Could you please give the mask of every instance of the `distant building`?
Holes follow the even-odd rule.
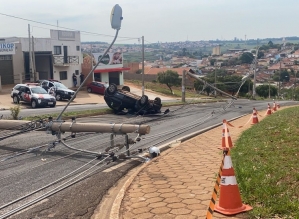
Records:
[[[221,48],[219,44],[218,46],[214,47],[213,48],[212,55],[221,55]]]

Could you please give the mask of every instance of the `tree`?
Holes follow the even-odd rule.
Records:
[[[167,86],[170,90],[173,95],[173,93],[172,88],[170,87],[174,86],[182,84],[181,83],[181,78],[180,80],[179,75],[176,71],[168,70],[164,72],[159,72],[157,77],[157,81],[162,84],[166,84]]]
[[[264,53],[260,51],[258,53],[258,57],[257,58],[259,59],[263,57],[264,57]]]
[[[244,52],[246,53],[243,53],[240,57],[241,62],[244,63],[250,63],[248,64],[252,63],[252,62],[254,58],[253,54],[249,52]]]
[[[273,46],[273,42],[270,40],[268,43],[268,44],[271,48]]]
[[[261,97],[267,98],[269,95],[269,85],[259,85],[261,86],[257,86],[256,89],[256,93]],[[277,94],[277,87],[271,86],[270,87],[270,96],[276,96]]]

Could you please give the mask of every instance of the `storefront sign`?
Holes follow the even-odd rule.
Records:
[[[93,65],[95,65],[102,57],[101,63],[100,61],[99,66],[104,65],[111,65],[122,64],[122,53],[118,52],[114,52],[116,53],[107,53],[102,59],[103,53],[93,53]]]
[[[0,55],[11,55],[15,54],[15,44],[13,43],[0,43]]]

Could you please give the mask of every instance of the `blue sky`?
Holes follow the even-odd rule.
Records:
[[[57,21],[60,26],[78,30],[107,35],[114,35],[115,31],[110,26],[110,16],[111,10],[115,4],[119,4],[122,8],[124,18],[117,43],[138,43],[138,38],[144,35],[146,43],[153,42],[163,42],[184,41],[188,40],[193,41],[201,40],[220,39],[230,40],[235,37],[244,39],[246,34],[247,39],[274,37],[299,36],[299,15],[298,11],[299,7],[299,0],[293,0],[191,0],[187,1],[179,0],[120,0],[116,1],[92,0],[53,0],[49,1],[39,0],[0,0],[0,13],[37,21],[53,25],[53,27],[6,16],[0,14],[0,37],[18,36],[23,37],[28,37],[28,24],[31,24],[31,32],[34,37],[49,37],[49,29],[56,29]],[[87,34],[82,32],[81,37],[81,41],[99,41],[110,42],[113,38],[100,35]],[[124,38],[122,37],[131,37],[132,39]]]

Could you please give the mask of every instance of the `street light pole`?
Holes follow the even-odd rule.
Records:
[[[144,95],[144,36],[142,36],[142,95]]]

